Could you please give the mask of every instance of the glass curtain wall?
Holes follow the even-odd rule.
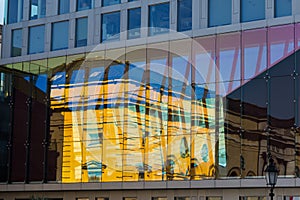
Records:
[[[12,182],[54,181],[63,183],[80,182],[101,182],[195,180],[231,177],[262,177],[268,161],[267,153],[271,153],[282,176],[299,176],[299,86],[299,58],[300,25],[287,25],[208,36],[191,39],[179,40],[94,52],[86,55],[80,54],[7,65],[8,72],[2,70],[0,74],[0,106],[9,113],[0,118],[1,124],[7,124],[8,119],[13,126],[1,126],[1,144],[12,144],[11,148],[1,147],[0,167],[10,173],[0,173],[1,182],[8,180]],[[13,100],[13,108],[7,104]]]

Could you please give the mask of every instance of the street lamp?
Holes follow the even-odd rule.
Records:
[[[273,200],[274,195],[273,190],[275,186],[277,181],[278,173],[279,172],[278,169],[277,169],[273,159],[270,156],[269,159],[269,164],[266,169],[265,172],[265,176],[267,184],[268,185],[272,186],[271,187],[269,195],[271,199],[272,200]]]

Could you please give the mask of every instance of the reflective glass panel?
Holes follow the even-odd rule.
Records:
[[[118,4],[122,3],[121,2],[121,0],[102,0],[102,6],[108,6]]]
[[[47,110],[47,103],[46,105],[48,83],[47,70],[47,60],[39,60],[35,61],[30,61],[30,73],[35,74],[32,78],[32,86],[31,105],[30,110],[31,114],[30,125],[30,139],[29,162],[29,171],[28,177],[29,181],[42,181],[44,177],[43,178],[44,172],[44,159],[45,147],[42,143],[45,141],[47,128],[46,130]]]
[[[120,36],[120,12],[114,12],[112,13],[102,14],[102,31],[101,40],[102,42],[107,41],[112,41],[119,40]]]
[[[1,136],[0,137],[0,182],[6,182],[8,179],[8,170],[10,166],[8,162],[10,153],[8,146],[10,139],[11,130],[11,126],[9,125],[11,122],[12,111],[12,107],[9,107],[10,103],[9,103],[12,98],[12,91],[11,93],[12,88],[11,87],[12,75],[6,72],[0,72],[0,106],[1,110],[0,123],[1,124],[0,129]]]
[[[265,19],[265,1],[259,0],[241,0],[241,17],[241,22],[247,22],[252,21]]]
[[[149,6],[149,35],[151,36],[155,35],[169,32],[169,25],[170,21],[169,16],[169,3],[161,3],[163,4],[158,4]]]
[[[11,56],[13,57],[17,56],[21,56],[22,52],[22,29],[17,29],[12,31],[12,35],[11,52]]]
[[[174,197],[174,200],[190,200],[192,198],[188,197]]]
[[[178,0],[177,7],[177,30],[180,31],[187,31],[192,29],[192,0]]]
[[[69,21],[65,21],[61,22],[57,22],[52,24],[52,32],[51,45],[51,49],[52,51],[56,50],[67,49],[68,47],[69,31]]]
[[[93,0],[77,0],[77,11],[80,11],[90,9],[93,7]]]
[[[70,0],[59,0],[58,9],[58,14],[62,14],[69,13],[70,5]]]
[[[288,16],[292,14],[292,0],[275,0],[275,11],[274,13],[275,17],[279,17]]]
[[[41,25],[42,26],[38,26],[30,27],[29,30],[29,38],[28,53],[31,54],[40,53],[44,52],[44,47],[45,39],[44,41],[45,35],[45,26]]]
[[[258,30],[254,30],[244,31],[242,34],[242,52],[244,56],[244,64],[241,66],[244,66],[242,77],[244,82],[246,82],[250,79],[255,77],[267,69],[267,43],[266,45],[267,37],[267,29],[256,29]]]
[[[270,83],[269,109],[270,133],[270,148],[271,154],[273,158],[276,163],[276,167],[280,170],[278,174],[288,176],[294,175],[295,169],[295,132],[290,130],[293,126],[295,121],[294,104],[294,88],[295,84],[293,76],[288,76],[274,77],[271,76]],[[287,66],[289,62],[288,61],[283,65],[276,65],[269,71],[274,70],[278,67],[284,70],[284,66]]]
[[[88,25],[88,18],[80,18],[76,20],[76,37],[75,35],[76,40],[75,47],[77,47],[86,46],[87,44]]]
[[[46,0],[30,0],[30,20],[35,19],[42,18],[46,16]]]
[[[209,0],[208,3],[208,10],[209,14],[208,19],[208,26],[211,27],[223,25],[231,24],[232,12],[232,1],[230,0]]]
[[[6,2],[8,2],[7,23],[9,24],[19,22],[23,19],[23,0],[10,0]]]
[[[128,39],[138,38],[140,37],[141,19],[141,8],[134,8],[136,9],[132,9],[128,10]]]
[[[294,25],[283,25],[285,26],[280,26],[270,27],[268,30],[268,47],[269,51],[268,64],[268,68],[270,68],[294,52],[295,45],[294,44]],[[292,65],[286,67],[288,67],[285,72],[281,71],[282,75],[292,74],[294,66]],[[274,74],[276,70],[271,72]]]

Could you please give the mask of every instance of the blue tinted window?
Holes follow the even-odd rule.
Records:
[[[178,9],[177,30],[180,31],[184,31],[191,30],[192,28],[192,0],[178,0]]]
[[[92,7],[92,0],[77,0],[77,11],[85,10],[93,8]]]
[[[51,46],[51,50],[59,50],[68,48],[68,27],[69,22],[67,21],[64,21],[62,22],[53,23],[52,26],[52,33]]]
[[[141,9],[139,8],[135,8],[137,9],[132,9],[128,10],[128,37],[129,39],[136,38],[140,37],[141,17]]]
[[[241,22],[247,22],[252,21],[265,19],[265,1],[263,0],[241,0]]]
[[[76,40],[75,47],[77,47],[86,46],[87,44],[87,40],[88,24],[88,18],[80,18],[76,20]]]
[[[23,0],[9,0],[8,3],[8,18],[7,22],[8,24],[13,23],[20,22],[22,20],[23,16]]]
[[[102,0],[102,6],[108,6],[118,4],[122,3],[121,2],[121,0]]]
[[[137,1],[139,0],[128,0],[128,2],[132,2]]]
[[[120,36],[119,34],[120,32],[120,12],[112,12],[114,13],[110,13],[104,14],[102,16],[102,42],[108,40],[119,40]]]
[[[36,19],[45,17],[46,13],[46,0],[31,0],[30,3],[30,19]]]
[[[71,0],[59,0],[59,6],[58,10],[59,12],[57,13],[62,14],[69,13],[70,1]]]
[[[17,29],[12,31],[12,38],[11,55],[12,57],[17,56],[21,56],[22,48],[22,29]]]
[[[165,3],[163,4],[159,4],[150,6],[149,9],[149,36],[154,35],[169,32],[169,3]]]
[[[40,53],[44,52],[44,45],[45,39],[44,41],[45,33],[45,28],[42,24],[42,26],[38,26],[30,27],[29,30],[29,38],[28,53],[31,54]]]
[[[292,0],[275,0],[275,17],[290,16],[292,13]]]
[[[208,19],[208,26],[211,27],[231,24],[232,16],[232,1],[230,0],[209,0],[208,10],[209,14]]]

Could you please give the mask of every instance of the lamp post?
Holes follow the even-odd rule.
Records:
[[[269,195],[271,200],[273,200],[274,195],[273,191],[275,186],[277,182],[278,172],[279,172],[275,165],[274,161],[270,155],[269,157],[269,163],[265,171],[265,176],[267,184],[268,185],[272,186],[271,187]]]

